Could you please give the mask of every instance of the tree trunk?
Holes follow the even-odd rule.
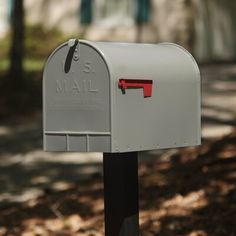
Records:
[[[12,27],[12,39],[10,53],[10,64],[8,82],[12,85],[21,85],[23,81],[23,69],[24,47],[24,13],[23,0],[14,0],[13,2],[12,19],[11,17],[12,23],[11,21]]]

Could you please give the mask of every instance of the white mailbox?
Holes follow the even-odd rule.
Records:
[[[127,152],[170,148],[199,145],[201,140],[200,83],[200,75],[198,67],[193,57],[183,48],[172,43],[150,44],[119,43],[103,42],[94,42],[82,40],[70,40],[57,48],[50,56],[45,66],[43,80],[43,105],[44,137],[44,149],[48,151],[108,152]]]

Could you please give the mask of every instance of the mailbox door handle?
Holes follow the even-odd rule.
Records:
[[[143,88],[144,97],[151,97],[152,95],[152,89],[153,81],[151,80],[143,80],[131,79],[127,79],[121,78],[123,79],[119,79],[118,85],[121,90],[125,93],[125,90],[131,88]]]
[[[69,50],[66,58],[64,68],[64,72],[67,73],[70,71],[71,65],[75,50],[76,50],[76,47],[79,42],[77,39],[72,39],[68,41]]]

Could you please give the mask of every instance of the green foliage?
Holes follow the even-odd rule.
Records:
[[[236,109],[233,114],[235,121],[236,119]]]
[[[42,59],[37,59],[27,58],[29,59],[25,59],[23,65],[25,70],[28,71],[38,71],[42,70],[44,64],[46,60],[46,58]],[[8,69],[9,65],[9,60],[5,59],[1,60],[0,61],[0,71],[6,71]]]
[[[0,64],[3,64],[3,60],[6,60],[7,59],[10,46],[10,35],[8,32],[7,36],[2,39],[0,39]]]
[[[25,54],[26,58],[43,59],[47,58],[51,51],[61,43],[66,40],[67,37],[61,33],[58,29],[45,30],[41,25],[28,25],[27,27],[26,25],[25,44]]]
[[[53,50],[60,44],[69,38],[70,38],[70,35],[65,35],[57,29],[56,28],[49,30],[44,29],[41,25],[26,25],[25,30],[25,58],[29,60],[43,60],[45,61],[46,59],[52,51]],[[11,33],[9,32],[4,38],[0,40],[0,66],[1,68],[5,68],[5,67],[8,63],[6,62],[9,56],[9,52],[11,41]]]

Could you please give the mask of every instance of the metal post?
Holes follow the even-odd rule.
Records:
[[[138,187],[138,152],[131,152],[129,153],[104,153],[103,156],[104,178],[104,192],[105,214],[105,236],[139,236],[139,220]]]

